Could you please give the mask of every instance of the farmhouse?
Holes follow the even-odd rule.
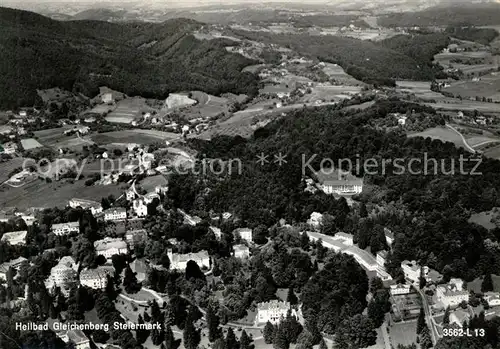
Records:
[[[209,255],[207,251],[201,251],[196,253],[180,254],[173,254],[171,248],[167,252],[168,257],[170,261],[170,269],[175,270],[185,270],[188,262],[193,260],[201,268],[205,267],[206,269],[210,268],[210,259]]]
[[[319,182],[322,191],[327,194],[334,194],[344,196],[349,196],[361,193],[363,186],[363,179],[355,177],[349,173],[345,173],[344,171],[332,169],[322,169],[324,170],[314,173]]]
[[[127,218],[127,214],[126,209],[121,207],[116,207],[118,208],[111,208],[105,211],[104,212],[104,218],[106,221],[115,220],[123,220]]]
[[[246,228],[238,228],[233,231],[233,236],[234,234],[235,238],[239,236],[242,240],[244,240],[248,242],[253,242],[252,229]]]
[[[293,316],[297,316],[296,310],[292,308],[289,302],[285,302],[276,300],[272,300],[270,301],[257,304],[257,312],[256,323],[259,324],[267,323],[268,321],[273,324],[278,324],[283,319],[287,316],[289,310]]]
[[[105,239],[99,240],[94,242],[94,246],[96,251],[96,255],[102,255],[109,259],[114,255],[121,254],[128,254],[127,245],[125,241],[118,238],[114,238],[106,237]]]
[[[14,231],[16,232],[12,232],[6,233],[2,236],[1,241],[4,241],[11,245],[25,245],[26,241],[27,231]]]
[[[58,236],[67,235],[73,233],[78,233],[80,229],[79,226],[79,222],[77,221],[75,222],[53,224],[51,228],[52,233],[53,233]]]
[[[93,215],[103,212],[101,204],[95,201],[90,200],[73,198],[69,201],[69,205],[71,208],[75,208],[80,207],[83,209],[89,209]]]
[[[89,269],[81,271],[80,276],[80,284],[83,286],[89,287],[93,289],[103,289],[106,287],[108,274],[111,278],[114,273],[114,267],[104,267],[102,266],[95,269]]]

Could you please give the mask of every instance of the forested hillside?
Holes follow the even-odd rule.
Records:
[[[428,52],[430,46],[432,52],[446,46],[446,37],[430,37],[417,35],[408,42],[404,41],[404,48],[400,45],[391,45],[391,42],[383,44],[346,37],[326,36],[312,36],[304,34],[299,35],[287,34],[274,34],[258,32],[236,31],[237,35],[253,40],[277,44],[291,49],[303,55],[327,62],[336,63],[343,67],[346,72],[361,81],[385,85],[394,85],[394,80],[402,79],[419,80],[432,80],[435,76],[433,67],[431,67]],[[408,50],[410,46],[419,42],[426,43],[424,55]]]
[[[378,24],[385,27],[407,27],[418,26],[422,27],[433,26],[451,26],[474,25],[480,26],[489,25],[495,25],[500,24],[500,5],[493,3],[481,3],[467,4],[463,3],[459,5],[451,4],[429,8],[419,12],[414,12],[392,13],[378,18]]]
[[[136,23],[118,24],[86,21],[58,22],[30,12],[0,8],[0,62],[0,109],[34,104],[37,89],[58,87],[92,96],[96,94],[99,86],[105,85],[130,95],[140,95],[147,97],[164,98],[171,92],[183,90],[201,90],[214,94],[226,92],[253,94],[257,92],[257,78],[248,73],[241,73],[241,69],[254,62],[241,56],[226,52],[221,41],[198,41],[190,33],[200,25],[192,20],[177,19],[159,24],[147,23]]]
[[[269,227],[282,217],[291,222],[305,222],[313,211],[326,212],[333,215],[328,232],[344,231],[353,233],[362,248],[372,245],[372,249],[378,246],[376,236],[383,226],[393,229],[396,236],[390,269],[395,272],[402,259],[417,259],[447,275],[455,275],[470,279],[495,268],[500,269],[500,250],[487,245],[487,239],[497,244],[500,232],[495,230],[488,232],[483,228],[467,222],[471,212],[480,212],[500,205],[500,196],[497,190],[500,185],[500,161],[484,159],[477,170],[482,175],[462,175],[458,173],[460,156],[469,157],[451,143],[421,138],[408,138],[401,132],[385,132],[368,126],[376,119],[392,112],[403,112],[414,109],[416,113],[433,111],[427,108],[400,102],[380,102],[365,111],[339,111],[332,107],[299,111],[256,131],[252,140],[223,137],[207,142],[199,141],[192,143],[207,158],[240,158],[244,165],[241,175],[234,174],[223,179],[208,177],[202,182],[198,176],[178,176],[172,179],[170,195],[175,205],[191,210],[223,212],[230,210],[252,227],[264,224]],[[322,158],[330,158],[335,162],[341,159],[362,160],[370,158],[378,159],[379,168],[376,175],[364,175],[365,183],[378,188],[363,195],[363,200],[389,205],[388,209],[375,217],[361,218],[353,214],[344,199],[336,200],[331,196],[304,192],[305,185],[302,179],[302,154],[308,159],[314,154],[318,155],[311,164],[316,170]],[[423,159],[424,152],[428,158],[443,160],[445,170],[449,171],[453,159],[456,173],[452,175],[439,172],[435,176],[433,163],[428,165],[427,175],[419,175],[406,172],[400,175],[390,163],[382,172],[381,159]],[[286,154],[288,162],[281,167],[271,163],[261,166],[254,164],[258,154],[279,154]],[[465,162],[464,171],[471,171],[476,162]],[[423,163],[412,164],[412,170],[423,170]]]

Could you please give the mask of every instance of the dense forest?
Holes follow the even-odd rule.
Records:
[[[500,5],[493,3],[479,3],[469,4],[463,3],[456,5],[451,3],[446,5],[429,8],[419,12],[414,12],[392,13],[378,18],[378,24],[385,27],[407,27],[418,26],[422,27],[433,26],[442,26],[485,25],[493,25],[500,24]]]
[[[432,80],[435,76],[435,69],[431,65],[431,52],[437,52],[447,45],[447,38],[443,35],[435,35],[417,34],[408,38],[389,39],[383,44],[346,37],[326,36],[312,36],[304,34],[297,35],[291,34],[274,34],[258,32],[250,32],[239,30],[235,34],[248,39],[277,44],[291,49],[302,55],[323,61],[339,64],[350,75],[363,82],[385,85],[394,85],[394,80],[402,79],[421,80]],[[410,47],[421,44],[424,46],[424,55],[420,50],[420,46]]]
[[[93,97],[103,85],[130,95],[140,95],[147,97],[164,98],[171,92],[182,90],[201,90],[214,94],[229,92],[253,95],[257,92],[257,78],[250,73],[241,73],[241,69],[254,62],[244,57],[226,52],[222,41],[197,41],[190,33],[200,25],[192,20],[177,19],[159,24],[147,23],[114,24],[105,22],[77,21],[69,22],[58,22],[29,12],[0,8],[0,44],[2,48],[0,55],[0,108],[10,108],[18,106],[32,105],[36,97],[36,89],[59,87],[71,91],[80,92]]]
[[[496,38],[499,34],[495,29],[487,28],[463,27],[449,27],[444,31],[451,36],[458,39],[470,41],[477,42],[484,45],[487,45]]]
[[[252,139],[218,137],[209,142],[193,140],[192,145],[206,158],[241,159],[243,166],[241,175],[234,173],[223,176],[173,176],[170,195],[174,205],[200,212],[233,212],[250,226],[270,226],[283,217],[289,222],[305,222],[314,210],[332,215],[327,234],[341,230],[353,233],[363,248],[370,244],[377,246],[377,235],[384,226],[394,231],[396,239],[390,265],[398,266],[403,259],[417,259],[449,276],[456,275],[470,280],[489,271],[500,268],[499,232],[495,230],[488,232],[483,228],[467,222],[471,212],[481,212],[500,205],[500,197],[496,188],[500,187],[500,162],[485,158],[476,170],[482,175],[458,174],[460,165],[468,174],[476,164],[473,160],[460,164],[459,158],[469,159],[471,155],[449,143],[423,138],[407,138],[403,132],[396,130],[388,132],[368,126],[375,120],[393,112],[412,110],[416,113],[431,113],[433,109],[396,101],[384,101],[362,111],[346,111],[328,107],[313,110],[305,109],[291,114],[256,131]],[[362,201],[386,207],[380,214],[362,218],[342,199],[338,200],[325,194],[304,192],[305,185],[302,174],[303,154],[306,160],[317,154],[311,164],[317,171],[321,159],[330,157],[335,163],[340,159],[350,159],[355,164],[357,160],[376,159],[380,167],[383,159],[421,159],[412,165],[413,171],[427,169],[427,174],[398,173],[393,164],[387,164],[384,173],[379,166],[376,174],[363,174],[363,167],[355,175],[364,176],[365,184],[373,188],[359,197]],[[287,156],[287,163],[279,166],[271,162],[263,166],[254,164],[257,154],[276,154],[280,152]],[[424,153],[427,159],[436,159],[436,163],[425,161]],[[450,171],[451,166],[457,171],[452,176]]]

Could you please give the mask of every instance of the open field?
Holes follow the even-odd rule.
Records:
[[[437,127],[429,129],[422,132],[415,133],[411,134],[408,134],[408,137],[422,137],[426,138],[429,137],[433,139],[438,139],[444,142],[450,142],[454,143],[458,147],[462,147],[466,149],[467,148],[459,134],[448,128],[442,127]]]
[[[411,93],[416,95],[414,96],[424,99],[442,100],[445,97],[441,94],[430,90],[430,82],[410,81],[396,81],[396,90],[406,93]]]
[[[229,106],[233,103],[226,98],[210,95],[200,91],[192,91],[192,98],[198,102],[197,104],[187,108],[181,112],[181,115],[188,120],[199,118],[211,117],[215,117],[223,113],[228,112]]]
[[[49,183],[38,179],[20,188],[14,188],[4,185],[0,186],[0,207],[16,207],[20,210],[27,209],[31,207],[42,207],[46,208],[57,207],[65,207],[70,199],[75,197],[99,201],[104,197],[111,195],[118,197],[122,194],[125,188],[117,185],[100,186],[84,186],[85,179],[78,180],[72,184],[67,180],[55,181]]]
[[[27,138],[29,139],[21,139],[21,144],[23,148],[23,149],[28,150],[39,148],[44,146],[43,145],[39,143],[36,139],[32,138]]]
[[[2,183],[9,179],[8,175],[15,169],[23,166],[24,160],[26,159],[19,157],[17,157],[10,160],[3,162],[0,163],[0,183]]]
[[[417,339],[416,331],[416,327],[417,321],[412,322],[396,323],[388,328],[389,332],[389,337],[390,335],[392,345],[395,349],[399,344],[406,345],[411,345],[412,343],[416,343]]]
[[[154,110],[146,104],[146,99],[139,97],[131,97],[120,101],[116,103],[116,108],[112,112],[108,114],[105,118],[108,122],[117,123],[124,123],[129,124],[136,118],[140,117],[142,114],[142,112],[148,112]]]
[[[180,134],[166,132],[154,130],[148,130],[137,129],[133,130],[113,131],[111,132],[99,133],[92,135],[92,140],[96,143],[100,145],[112,143],[122,143],[126,144],[130,143],[147,144],[158,142],[162,142],[180,138]]]
[[[344,86],[346,85],[338,86],[322,84],[316,86],[312,88],[312,92],[310,94],[306,94],[297,102],[304,103],[314,103],[317,101],[333,101],[337,102],[345,99],[349,99],[355,94],[361,92],[361,86]]]
[[[71,148],[80,147],[84,145],[89,145],[93,144],[89,137],[79,137],[75,134],[71,135],[64,135],[64,131],[73,127],[67,126],[65,127],[42,130],[34,132],[36,139],[45,146],[51,147],[55,149],[62,148]]]
[[[358,85],[363,87],[364,83],[354,78],[346,73],[342,67],[337,64],[323,62],[324,66],[322,70],[327,75],[332,79],[342,84],[348,85],[352,85],[356,86]]]
[[[444,93],[445,92],[451,93],[455,96],[460,96],[464,98],[468,98],[470,97],[474,98],[478,97],[487,99],[491,98],[493,102],[500,101],[500,73],[495,72],[487,75],[481,76],[480,81],[474,81],[470,80],[464,81],[458,81],[451,83],[451,87],[443,88]]]

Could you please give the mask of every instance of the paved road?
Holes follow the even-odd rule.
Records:
[[[427,325],[428,325],[431,333],[431,337],[433,344],[434,345],[435,345],[439,336],[434,324],[430,310],[430,306],[428,302],[427,298],[423,292],[423,291],[417,288],[418,291],[422,300],[422,304],[424,309]]]
[[[386,349],[392,349],[391,347],[391,343],[390,338],[388,332],[387,326],[387,322],[385,320],[381,328],[384,341]]]

